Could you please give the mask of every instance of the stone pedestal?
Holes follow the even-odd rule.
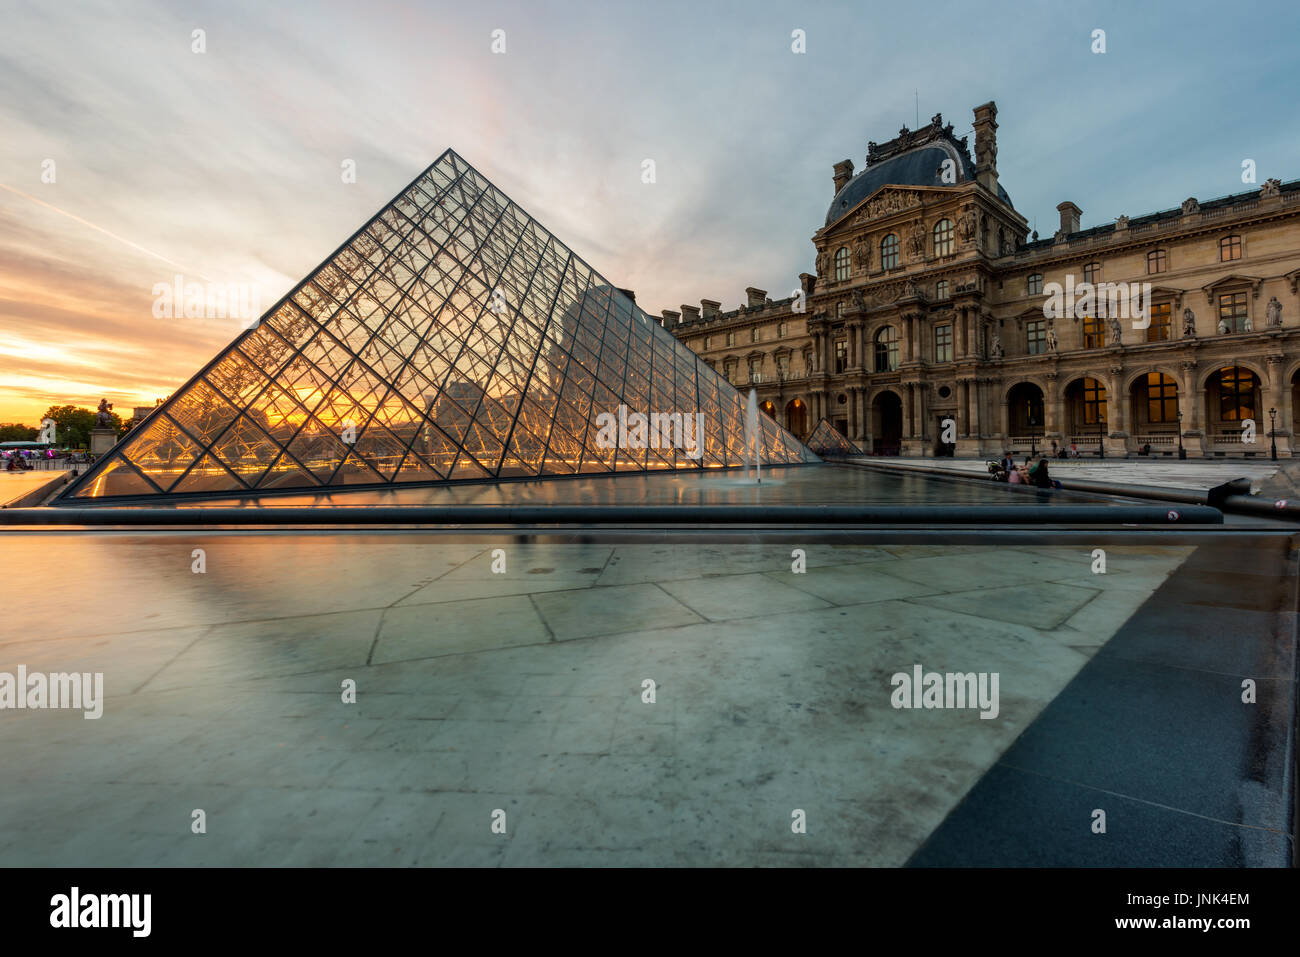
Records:
[[[109,428],[93,428],[90,434],[90,452],[97,457],[111,450],[117,442],[117,433],[115,429]]]

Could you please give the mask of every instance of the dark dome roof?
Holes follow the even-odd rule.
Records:
[[[946,141],[937,140],[869,166],[852,178],[835,196],[826,216],[826,226],[830,226],[869,196],[885,185],[946,187],[954,184],[942,182],[942,165],[947,158],[956,161],[958,169],[957,183],[973,181],[975,177],[973,165],[965,153]],[[999,183],[997,190],[999,198],[1008,205],[1012,205],[1009,196]]]

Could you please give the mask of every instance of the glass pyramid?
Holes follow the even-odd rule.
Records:
[[[807,441],[808,448],[819,456],[834,457],[841,457],[866,454],[823,418],[819,422]]]
[[[745,404],[733,387],[450,149],[326,261],[68,488],[59,501],[190,494],[227,496],[277,490],[716,468],[743,466]],[[766,416],[760,416],[763,461],[775,465],[817,461],[807,448]]]

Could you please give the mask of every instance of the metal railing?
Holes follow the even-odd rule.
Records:
[[[1177,432],[1165,432],[1163,433],[1139,434],[1130,436],[1130,443],[1139,448],[1146,444],[1153,447],[1164,446],[1174,446],[1177,441]]]

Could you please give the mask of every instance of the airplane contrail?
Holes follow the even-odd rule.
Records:
[[[187,273],[196,275],[209,282],[215,282],[209,277],[196,271],[188,269],[181,264],[114,233],[83,218],[40,199],[16,188],[0,183],[0,188],[25,198],[34,203],[52,210],[95,230],[132,248],[169,264]]]

